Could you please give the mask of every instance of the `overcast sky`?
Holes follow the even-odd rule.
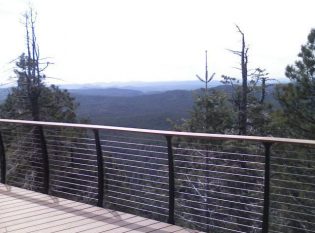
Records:
[[[239,77],[239,71],[233,68],[239,66],[239,59],[226,50],[229,49],[240,50],[240,36],[234,25],[238,24],[246,35],[246,40],[249,47],[249,68],[266,68],[272,78],[284,77],[284,72],[286,65],[291,64],[296,60],[301,44],[305,43],[308,34],[315,25],[315,0],[309,0],[123,0],[35,0],[31,2],[38,14],[36,28],[39,45],[42,57],[51,57],[50,61],[55,63],[47,69],[46,75],[57,79],[50,82],[67,83],[150,81],[195,80],[195,74],[204,75],[204,51],[208,49],[209,72],[217,72],[216,79],[223,74]],[[24,29],[20,22],[23,13],[29,5],[29,1],[21,0],[0,0],[0,27],[1,31],[0,46],[0,83],[5,83],[8,78],[14,75],[12,71],[13,64],[9,62],[17,57],[25,50]]]

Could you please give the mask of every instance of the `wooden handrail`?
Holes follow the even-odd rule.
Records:
[[[188,137],[201,139],[224,140],[236,140],[240,141],[243,140],[259,142],[274,143],[302,144],[307,145],[315,145],[315,140],[297,139],[285,138],[271,137],[251,136],[237,135],[215,134],[202,133],[182,132],[172,131],[156,130],[133,128],[122,127],[108,126],[88,124],[66,123],[53,122],[35,121],[22,120],[0,119],[0,123],[10,123],[19,124],[36,125],[40,125],[50,127],[70,127],[77,128],[94,129],[115,131],[128,132],[142,133],[154,135]]]

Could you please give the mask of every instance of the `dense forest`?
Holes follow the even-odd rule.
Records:
[[[160,129],[169,130],[173,129],[174,123],[179,123],[184,120],[189,118],[193,108],[194,99],[202,93],[202,89],[188,90],[181,90],[181,89],[166,91],[156,91],[144,92],[132,89],[112,88],[86,88],[82,89],[69,89],[68,91],[78,104],[76,112],[79,119],[83,119],[92,124],[96,124],[116,126],[155,129]],[[267,101],[277,108],[280,106],[274,96],[274,90],[276,85],[273,84],[267,87]],[[223,85],[219,85],[209,89],[213,91],[220,91],[226,93],[230,96],[233,91],[231,87]],[[0,98],[0,102],[3,102],[11,89],[0,89],[0,93],[4,94]],[[152,86],[150,90],[154,90]]]
[[[46,190],[50,194],[95,204],[97,199],[96,184],[98,179],[95,156],[97,149],[103,151],[106,182],[104,202],[107,207],[165,221],[167,216],[169,178],[167,169],[169,165],[167,156],[173,149],[176,179],[175,186],[176,201],[175,220],[176,224],[208,232],[258,232],[262,229],[261,210],[263,201],[265,162],[264,152],[272,145],[227,140],[219,141],[191,138],[166,138],[126,133],[103,132],[99,135],[94,131],[82,129],[17,126],[7,124],[1,129],[8,159],[8,183],[42,192],[43,178],[43,168],[38,165],[49,161],[51,168],[51,188]],[[240,50],[230,50],[240,61],[240,79],[226,75],[220,77],[222,85],[211,87],[215,74],[208,74],[207,51],[205,58],[205,75],[196,77],[204,87],[193,91],[177,90],[155,93],[144,93],[138,90],[100,89],[64,90],[55,85],[47,86],[44,72],[51,64],[40,57],[33,12],[31,9],[24,18],[26,49],[15,62],[16,85],[9,90],[0,107],[1,118],[43,121],[104,124],[109,125],[173,130],[215,134],[265,136],[311,139],[315,140],[315,29],[311,30],[294,64],[286,66],[285,75],[291,82],[284,84],[275,84],[266,70],[261,68],[249,69],[248,65],[250,58],[244,32],[237,26],[241,41]],[[305,147],[295,148],[291,145],[277,145],[273,157],[271,186],[274,204],[271,214],[277,218],[270,218],[272,230],[276,232],[314,232],[314,212],[301,208],[308,206],[314,207],[314,148]],[[101,136],[101,145],[94,146],[95,138]],[[294,189],[287,182],[296,184]]]

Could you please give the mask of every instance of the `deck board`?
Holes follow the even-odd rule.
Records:
[[[180,232],[186,233],[197,232],[192,230],[183,228],[134,215],[121,212],[98,207],[65,199],[39,193],[15,187],[0,184],[0,233],[17,233],[38,232],[45,233],[54,232],[75,233],[79,232],[92,233],[102,232],[113,233],[143,233],[147,232],[164,233]]]

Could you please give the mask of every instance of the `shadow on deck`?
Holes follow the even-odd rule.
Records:
[[[47,195],[6,185],[0,184],[0,233],[9,232],[99,232],[153,232],[157,233],[182,232],[193,232],[192,230],[184,229],[180,227],[117,211],[102,208],[65,199]]]

